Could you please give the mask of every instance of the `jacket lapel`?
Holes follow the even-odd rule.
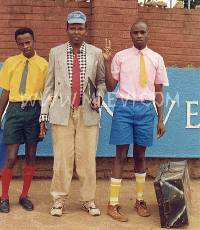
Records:
[[[89,75],[91,71],[90,69],[92,58],[92,54],[91,50],[87,44],[86,42],[86,70],[84,84],[83,88],[83,92],[84,92],[87,86],[88,82]]]
[[[67,59],[67,44],[66,42],[62,48],[62,50],[59,58],[60,58],[62,65],[62,69],[64,80],[68,86],[70,83],[68,70]]]

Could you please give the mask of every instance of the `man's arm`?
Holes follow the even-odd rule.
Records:
[[[116,88],[118,81],[114,79],[111,73],[111,60],[112,56],[111,41],[107,39],[105,39],[105,46],[103,50],[103,54],[105,67],[105,78],[106,86],[108,91],[112,91]]]
[[[109,59],[108,62],[105,58],[105,79],[107,90],[110,92],[114,90],[116,88],[118,81],[113,78],[111,72],[111,62]]]
[[[97,111],[98,113],[99,108],[100,108],[103,101],[103,98],[106,91],[105,78],[105,68],[104,64],[103,57],[102,53],[100,52],[98,57],[98,61],[96,75],[95,83],[96,87],[96,97],[92,99],[91,103],[91,107],[92,109]]]
[[[52,50],[51,50],[49,55],[49,59],[48,74],[44,89],[42,100],[41,114],[49,114],[49,108],[52,101],[54,95],[55,83],[55,67],[54,54]]]
[[[106,91],[105,78],[105,69],[103,57],[102,53],[99,53],[98,60],[96,76],[95,83],[97,90],[96,95],[97,97],[101,97],[103,100],[104,95]]]
[[[3,89],[1,94],[0,101],[0,126],[1,128],[1,123],[2,117],[6,107],[9,100],[9,91]]]
[[[10,66],[12,66],[12,62],[11,61],[9,61],[13,59],[9,58],[7,59],[6,59],[1,69],[0,74],[0,87],[2,88],[2,92],[0,98],[0,128],[1,126],[1,121],[3,117],[2,117],[6,108],[7,104],[9,100],[10,87],[10,83],[11,75]]]
[[[41,114],[39,119],[40,121],[40,129],[39,138],[44,138],[46,134],[47,129],[46,128],[46,122],[50,119],[48,118],[49,110],[50,106],[54,96],[55,82],[55,64],[53,51],[51,49],[49,56],[48,74],[44,89],[42,101],[41,106]]]
[[[165,131],[165,127],[163,121],[163,112],[164,102],[163,85],[161,84],[155,84],[155,92],[156,94],[155,99],[157,112],[158,116],[157,133],[157,137],[159,138],[164,135]]]

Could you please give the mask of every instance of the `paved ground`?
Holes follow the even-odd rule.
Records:
[[[149,218],[143,218],[138,216],[133,209],[134,196],[135,194],[134,183],[130,180],[124,180],[121,194],[120,201],[124,211],[129,217],[129,222],[125,223],[116,222],[106,215],[106,207],[109,185],[109,181],[102,180],[98,180],[97,185],[97,192],[96,201],[102,212],[102,215],[98,217],[91,217],[85,212],[81,210],[79,202],[79,184],[77,180],[73,180],[69,200],[67,206],[62,217],[53,217],[49,215],[49,209],[51,202],[51,198],[49,194],[50,180],[36,180],[33,182],[30,194],[35,205],[35,210],[31,212],[28,212],[22,209],[18,204],[18,196],[20,193],[22,184],[21,180],[14,180],[11,185],[10,194],[11,212],[7,214],[0,213],[0,230],[130,230],[154,230],[161,229],[160,224],[157,204],[152,181],[148,181],[146,184],[146,198],[148,201],[152,214]],[[190,218],[190,225],[185,229],[200,230],[200,211],[199,207],[200,201],[200,180],[191,181],[192,195],[192,214]]]

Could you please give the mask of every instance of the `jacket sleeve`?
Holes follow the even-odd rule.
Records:
[[[97,67],[96,78],[95,82],[97,90],[96,95],[97,96],[99,96],[103,98],[106,91],[105,78],[105,68],[104,61],[103,57],[102,52],[101,50],[98,54],[98,62]]]
[[[49,57],[49,61],[48,74],[47,79],[46,81],[44,90],[43,95],[41,106],[41,114],[49,114],[49,109],[54,96],[55,82],[55,58],[54,53],[52,48],[50,51]]]

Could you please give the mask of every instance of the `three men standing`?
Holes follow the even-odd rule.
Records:
[[[146,172],[145,159],[145,148],[152,145],[153,135],[153,126],[155,114],[153,104],[155,100],[158,114],[157,134],[160,138],[166,131],[163,122],[163,85],[168,83],[166,71],[162,57],[147,47],[148,29],[147,24],[142,21],[138,21],[132,25],[130,33],[134,47],[118,52],[115,56],[110,69],[111,45],[107,44],[103,53],[97,48],[84,42],[87,31],[86,15],[79,11],[74,11],[68,15],[67,24],[67,34],[70,41],[51,49],[49,57],[49,67],[48,76],[44,87],[47,70],[47,62],[36,54],[33,47],[34,37],[32,30],[25,28],[16,31],[16,42],[23,54],[9,58],[4,64],[0,77],[0,87],[4,88],[0,101],[0,119],[9,99],[4,135],[4,141],[7,146],[7,159],[2,172],[2,195],[0,205],[0,212],[9,212],[9,203],[8,190],[17,153],[20,144],[25,143],[27,164],[24,170],[24,186],[19,202],[26,210],[33,210],[33,204],[27,197],[28,192],[35,169],[34,165],[37,141],[45,136],[46,130],[45,122],[50,121],[51,125],[54,156],[53,177],[51,187],[51,193],[54,203],[51,209],[51,216],[61,216],[65,202],[69,192],[75,161],[76,169],[81,184],[80,193],[80,200],[84,209],[92,216],[100,215],[100,211],[94,203],[96,187],[96,165],[95,161],[99,130],[99,110],[107,87],[108,91],[113,91],[119,82],[119,84],[111,131],[110,144],[116,145],[116,156],[113,168],[110,189],[110,198],[107,210],[108,214],[113,218],[120,221],[128,221],[127,217],[119,211],[118,197],[121,184],[123,168],[130,144],[134,144],[136,188],[136,199],[135,208],[140,216],[149,216],[150,214],[143,196]],[[39,102],[44,88],[41,111]],[[40,113],[40,128],[37,120]]]

